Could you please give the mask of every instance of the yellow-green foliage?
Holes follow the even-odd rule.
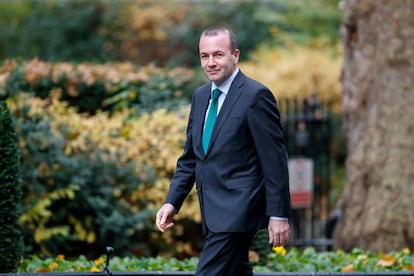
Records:
[[[340,110],[340,75],[342,58],[338,55],[332,55],[327,50],[306,48],[296,46],[292,46],[289,50],[278,50],[264,47],[258,49],[250,61],[241,64],[241,69],[249,75],[267,85],[273,92],[278,99],[287,98],[304,98],[311,95],[315,91],[321,100],[332,100],[336,111]]]
[[[157,169],[157,180],[154,187],[145,186],[132,193],[130,200],[132,204],[138,199],[148,199],[148,208],[158,208],[165,198],[170,178],[174,172],[177,160],[183,149],[188,112],[188,107],[184,107],[178,112],[167,112],[164,108],[151,113],[146,113],[137,118],[131,118],[128,111],[119,112],[110,117],[107,113],[101,112],[93,116],[87,116],[77,113],[75,109],[66,107],[63,103],[55,100],[47,108],[55,117],[52,125],[54,130],[58,132],[60,125],[65,124],[71,130],[69,143],[66,145],[65,152],[69,155],[74,152],[84,151],[91,148],[87,144],[96,145],[94,150],[108,152],[110,156],[115,158],[122,164],[134,160],[137,164],[137,174],[143,174],[139,165],[148,165]],[[182,214],[186,216],[192,216],[196,213],[194,208],[184,208]],[[44,112],[45,106],[39,102],[39,112]]]
[[[141,202],[146,201],[146,209],[158,209],[162,204],[167,193],[170,179],[175,169],[177,159],[182,151],[185,135],[188,112],[188,106],[174,113],[161,109],[151,113],[146,113],[139,117],[131,117],[129,111],[124,111],[116,113],[111,116],[104,112],[100,112],[93,116],[88,116],[77,113],[75,109],[58,100],[54,97],[44,100],[37,98],[24,97],[24,101],[31,106],[30,117],[40,117],[46,114],[53,114],[52,131],[58,136],[64,135],[67,141],[64,150],[67,156],[86,151],[106,152],[108,156],[118,160],[120,167],[132,161],[136,163],[135,174],[142,175],[148,172],[141,165],[147,165],[157,169],[157,177],[154,185],[140,185],[125,198],[131,205],[131,211],[136,212],[143,211]],[[54,235],[68,235],[69,228],[63,225],[52,227],[46,227],[47,223],[52,215],[48,208],[52,202],[60,197],[70,197],[71,188],[47,194],[41,199],[21,217],[21,222],[34,232],[35,242],[40,243]],[[187,256],[195,254],[195,249],[187,242],[175,242],[173,235],[182,235],[183,227],[178,224],[173,231],[161,236],[154,228],[153,239],[158,240],[163,239],[166,244],[175,244],[175,252],[181,253]],[[194,190],[190,195],[177,219],[186,218],[200,223],[200,218],[197,198]],[[74,226],[77,239],[93,243],[97,234],[90,231],[87,226],[82,226],[82,223],[72,216],[69,219]],[[38,172],[41,176],[54,168],[38,166]],[[114,183],[115,187],[119,184],[119,189],[114,189],[114,197],[118,197],[121,192],[122,183]],[[141,226],[137,225],[134,231],[138,231]],[[67,131],[62,131],[62,126],[65,126]],[[25,141],[20,141],[23,148]],[[13,104],[11,108],[18,108]]]
[[[125,90],[145,89],[147,82],[154,83],[166,91],[171,90],[177,98],[183,95],[183,83],[188,82],[192,74],[184,68],[176,68],[169,71],[153,66],[137,67],[129,63],[91,64],[49,63],[35,59],[21,64],[11,60],[4,63],[0,68],[0,94],[4,94],[8,87],[9,101],[13,112],[23,128],[24,116],[41,120],[50,123],[52,135],[41,131],[35,136],[31,135],[28,141],[21,138],[20,142],[24,157],[32,155],[30,148],[34,146],[43,149],[48,149],[55,140],[63,141],[62,150],[65,158],[52,158],[58,162],[53,164],[46,160],[36,163],[35,174],[42,178],[45,191],[38,194],[26,194],[25,201],[28,209],[22,217],[20,222],[33,231],[33,240],[39,244],[56,235],[71,236],[77,240],[84,241],[90,244],[98,240],[98,234],[90,231],[94,229],[88,221],[91,217],[86,214],[84,218],[69,216],[65,221],[73,225],[71,230],[61,224],[53,225],[51,211],[56,202],[65,200],[65,197],[54,198],[54,190],[59,191],[64,183],[58,183],[61,177],[71,177],[70,169],[63,168],[68,159],[78,160],[79,156],[86,156],[81,160],[84,162],[98,153],[106,159],[116,160],[118,168],[128,167],[127,171],[131,172],[131,164],[133,164],[133,172],[141,179],[141,183],[112,183],[113,187],[114,197],[127,201],[133,213],[155,210],[161,206],[166,195],[170,179],[175,169],[176,161],[183,148],[188,111],[188,105],[174,112],[160,109],[150,113],[143,113],[138,117],[131,110],[123,109],[110,113],[99,111],[93,114],[79,113],[77,109],[62,101],[62,94],[66,93],[73,99],[89,97],[79,93],[79,88],[87,87],[86,93],[93,92],[94,84],[99,81],[105,85],[106,93],[112,93],[119,85],[123,85]],[[179,216],[199,223],[198,202],[193,192]],[[38,86],[44,89],[43,83],[48,84],[47,98],[43,100],[26,92],[33,91],[36,95]],[[187,243],[174,248],[179,251],[195,252]],[[182,234],[182,227],[176,227],[175,231],[163,236],[172,242],[171,235]],[[136,232],[149,227],[141,224],[127,231]],[[156,170],[156,180],[153,184],[151,172],[146,165]],[[151,85],[152,94],[164,92]],[[159,233],[154,230],[154,240],[160,240]],[[86,163],[85,173],[94,169]],[[28,179],[24,179],[28,186],[33,186]],[[132,191],[126,186],[137,186]],[[143,86],[135,86],[138,81]],[[154,79],[154,76],[167,76]],[[31,111],[25,115],[26,109]],[[66,197],[69,201],[74,199]],[[64,175],[60,174],[65,169]]]
[[[69,231],[69,225],[52,226],[52,227],[46,225],[53,213],[48,209],[53,202],[54,201],[62,198],[66,198],[73,199],[75,195],[75,191],[79,190],[78,186],[72,185],[65,189],[58,189],[53,191],[49,193],[39,200],[20,217],[20,222],[25,225],[29,228],[34,230],[34,240],[39,243],[50,238],[51,236],[60,234],[61,235],[68,235]]]

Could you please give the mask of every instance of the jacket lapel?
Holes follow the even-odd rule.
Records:
[[[215,124],[210,141],[210,146],[208,150],[207,154],[213,146],[215,141],[218,134],[221,130],[225,121],[228,117],[237,100],[238,100],[241,95],[242,91],[241,87],[243,86],[245,77],[243,73],[239,72],[234,80],[224,101],[216,120]]]

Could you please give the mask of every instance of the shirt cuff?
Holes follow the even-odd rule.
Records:
[[[270,219],[275,220],[281,220],[284,221],[289,219],[285,217],[277,217],[271,216]]]

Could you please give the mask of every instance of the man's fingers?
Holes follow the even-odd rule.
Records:
[[[284,245],[288,242],[290,233],[290,229],[289,225],[287,221],[271,220],[269,223],[269,244],[271,244],[274,246],[280,246]]]
[[[276,246],[280,246],[286,244],[289,239],[289,235],[285,233],[281,233],[283,234],[274,234],[269,241],[269,243],[271,243],[275,245]]]
[[[159,230],[162,232],[172,227],[174,224],[172,220],[176,212],[174,206],[170,204],[166,203],[160,209],[157,213],[156,216],[156,224]]]
[[[165,226],[166,216],[162,214],[164,213],[160,211],[159,211],[156,216],[156,224],[160,231],[163,232],[165,231],[164,224]]]
[[[272,247],[276,247],[284,245],[287,243],[287,240],[282,239],[278,238],[273,238],[270,242],[269,240],[269,245]]]
[[[160,225],[164,225],[166,221],[166,215],[164,215],[161,211],[159,214],[159,223]]]
[[[169,222],[171,223],[164,224],[164,231],[172,227],[173,227],[174,223],[173,222]]]
[[[168,218],[168,215],[161,211],[157,213],[156,220],[156,224],[158,228],[161,232],[163,232],[168,229],[172,227],[175,224],[172,222],[167,222]]]
[[[280,235],[275,235],[270,242],[276,246],[280,246],[284,245],[288,242],[289,238],[288,235],[284,234],[278,234]]]

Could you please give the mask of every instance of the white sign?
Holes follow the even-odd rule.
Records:
[[[311,207],[313,200],[313,160],[308,158],[290,158],[288,162],[289,176],[289,182],[291,198],[292,208],[302,208]]]

